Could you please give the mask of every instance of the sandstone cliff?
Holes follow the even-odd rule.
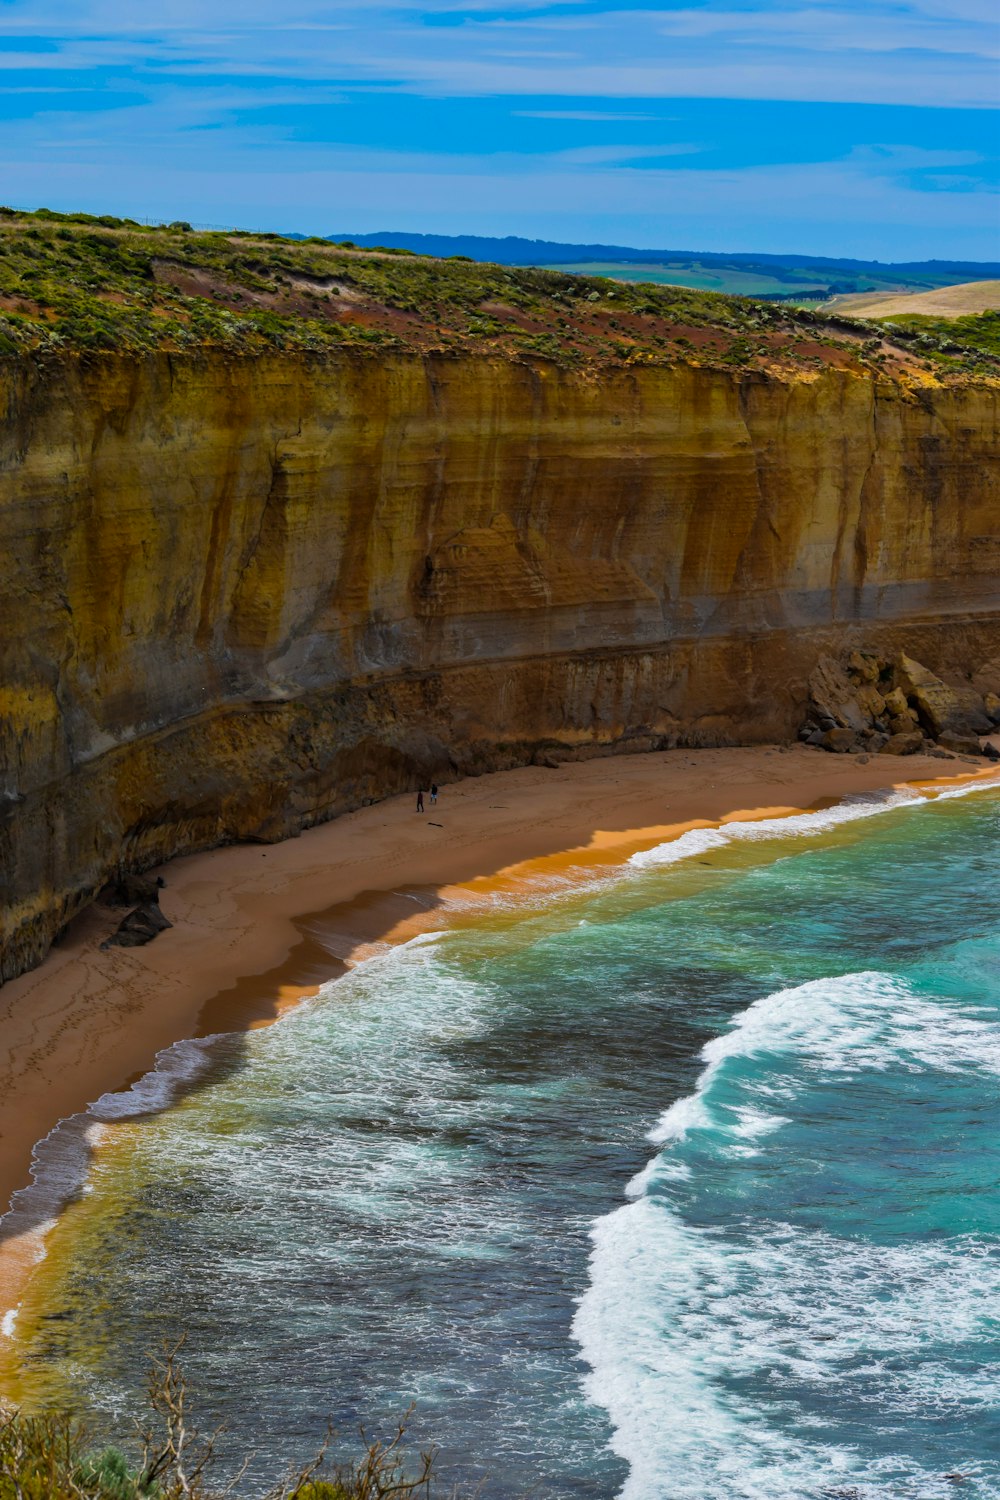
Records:
[[[2,777],[3,977],[36,962],[65,922],[114,872],[236,837],[274,839],[428,776],[509,766],[549,752],[758,740],[792,735],[802,720],[808,675],[820,654],[854,644],[887,654],[904,647],[931,667],[972,669],[1000,652],[999,388],[994,381],[920,385],[836,367],[786,374],[677,364],[590,372],[469,354],[344,351],[315,360],[300,352],[241,359],[153,351],[147,357],[0,361],[0,773]]]

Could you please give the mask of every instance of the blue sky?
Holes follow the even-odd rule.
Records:
[[[996,0],[691,0],[642,5],[624,0],[427,0],[421,5],[367,0],[0,0],[0,201],[307,232],[402,230],[503,234],[691,249],[824,253],[883,259],[1000,258],[997,115],[1000,42]]]

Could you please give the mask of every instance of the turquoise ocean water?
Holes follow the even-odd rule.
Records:
[[[374,959],[266,1031],[175,1049],[164,1067],[198,1077],[172,1109],[118,1127],[96,1161],[71,1255],[63,1253],[46,1314],[24,1331],[26,1371],[45,1400],[86,1388],[100,1411],[128,1412],[151,1348],[186,1329],[186,1366],[206,1419],[228,1423],[230,1451],[258,1450],[247,1483],[277,1474],[272,1453],[308,1455],[332,1417],[347,1453],[359,1419],[377,1430],[415,1399],[415,1439],[441,1443],[444,1479],[483,1480],[483,1499],[668,1500],[996,1500],[1000,1483],[1000,794],[983,791],[931,801],[861,802],[788,822],[699,832],[640,856],[600,885],[552,887],[474,927],[465,924]],[[113,1096],[96,1113],[128,1116],[133,1096]]]

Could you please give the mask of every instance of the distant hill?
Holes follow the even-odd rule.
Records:
[[[668,250],[646,250],[617,245],[575,244],[513,237],[451,236],[386,231],[365,235],[339,233],[328,236],[336,242],[350,241],[362,248],[382,246],[440,258],[464,256],[476,261],[515,266],[557,266],[564,270],[634,281],[650,281],[762,298],[766,300],[821,301],[833,296],[879,292],[922,291],[950,285],[1000,277],[1000,262],[984,263],[938,260],[896,263],[804,255],[738,254]]]
[[[864,317],[881,318],[900,315],[915,315],[948,319],[1000,310],[1000,280],[981,280],[951,285],[926,292],[906,295],[883,294],[879,293],[838,298],[832,303],[833,310]]]

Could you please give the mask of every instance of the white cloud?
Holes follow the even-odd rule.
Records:
[[[1000,33],[995,25],[956,24],[873,4],[863,10],[817,6],[747,11],[688,9],[661,13],[657,18],[658,29],[666,36],[696,39],[723,39],[727,45],[742,47],[761,43],[786,49],[897,52],[907,50],[988,58],[1000,56]]]
[[[997,199],[964,171],[975,159],[973,152],[923,151],[893,145],[856,151],[837,162],[709,169],[660,165],[634,168],[617,148],[614,159],[573,151],[541,156],[384,151],[313,144],[296,146],[295,169],[290,171],[287,148],[276,132],[258,131],[238,149],[220,133],[157,131],[155,120],[136,109],[119,111],[115,130],[74,136],[52,115],[27,133],[15,154],[7,141],[2,166],[7,200],[26,205],[87,206],[151,217],[175,217],[314,232],[404,229],[522,234],[572,240],[606,240],[665,248],[796,251],[900,259],[944,257],[995,258]],[[927,193],[915,184],[914,173],[937,178],[947,192]]]
[[[121,0],[8,0],[4,12],[7,33],[42,36],[59,43],[56,53],[7,53],[7,67],[66,67],[128,66],[194,78],[208,74],[363,82],[378,79],[410,91],[604,97],[723,97],[991,107],[997,100],[998,30],[988,8],[977,0],[766,0],[744,10],[720,3],[669,9],[568,13],[563,0],[550,0],[540,15],[537,0],[504,0],[498,17],[496,0],[371,0],[289,0],[279,8],[264,0],[168,0],[154,7]],[[422,19],[429,13],[463,12],[460,26],[427,26]],[[572,50],[538,48],[539,33],[572,41]]]
[[[698,154],[703,148],[694,144],[678,143],[674,144],[646,146],[606,145],[576,148],[552,154],[547,160],[560,162],[566,165],[587,166],[632,162]]]
[[[462,229],[594,240],[605,221],[605,238],[642,244],[896,255],[904,238],[908,253],[994,257],[995,206],[973,171],[979,154],[875,145],[824,164],[708,170],[698,164],[696,143],[621,143],[630,122],[671,122],[670,98],[793,100],[950,107],[989,107],[996,102],[996,35],[991,8],[977,0],[761,0],[741,11],[736,0],[687,1],[682,8],[572,13],[558,0],[540,14],[540,0],[492,0],[394,0],[284,0],[164,0],[154,8],[125,0],[1,0],[7,36],[20,35],[28,51],[0,51],[14,95],[34,77],[45,90],[91,78],[106,91],[109,108],[51,113],[6,123],[0,148],[11,160],[5,174],[5,197],[171,217],[227,219],[254,227]],[[608,124],[609,130],[581,132],[577,150],[543,154],[543,128],[535,152],[483,151],[474,139],[423,153],[299,139],[289,145],[299,106],[329,106],[324,135],[339,129],[333,106],[370,91],[444,99],[505,96],[526,101],[516,117]],[[424,25],[431,12],[463,12],[458,25]]]
[[[905,66],[887,68],[882,58],[853,57],[848,66],[834,54],[822,54],[809,61],[768,55],[742,60],[725,54],[694,62],[665,48],[666,56],[634,61],[583,62],[556,68],[473,59],[468,56],[360,54],[353,59],[354,76],[396,78],[400,86],[430,91],[437,95],[533,95],[640,99],[701,98],[767,99],[915,105],[960,108],[992,108],[996,93],[996,68],[985,61],[965,62],[960,70],[932,57],[909,58]]]

